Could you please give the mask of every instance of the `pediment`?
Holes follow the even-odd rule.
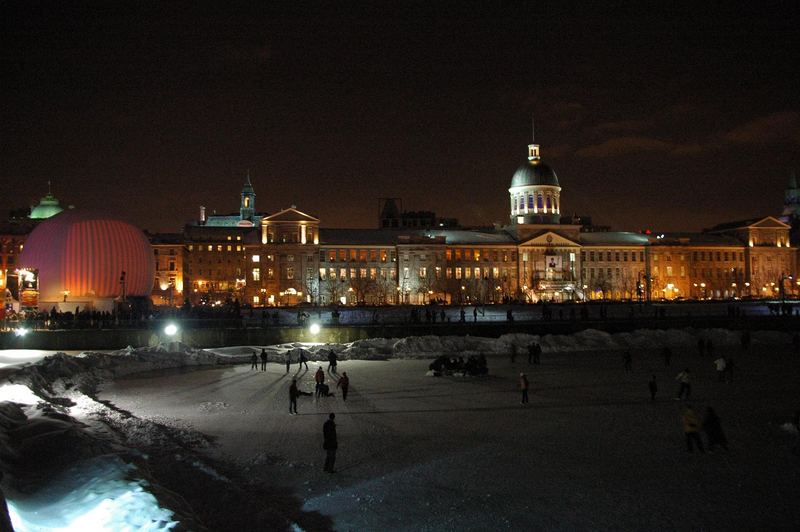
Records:
[[[550,246],[565,247],[580,247],[580,244],[557,233],[552,231],[545,231],[526,240],[519,243],[522,248],[526,246],[533,247],[537,246],[542,247]]]
[[[280,211],[270,216],[266,216],[262,219],[262,223],[277,222],[300,222],[319,223],[319,219],[317,218],[302,212],[293,207],[291,207]]]
[[[754,223],[749,226],[750,228],[763,229],[790,229],[790,226],[771,216],[768,216]]]

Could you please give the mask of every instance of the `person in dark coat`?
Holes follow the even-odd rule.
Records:
[[[257,354],[254,350],[251,357],[251,370],[256,369],[254,370],[258,370],[258,356]]]
[[[527,377],[524,373],[520,373],[519,382],[519,386],[521,393],[521,404],[527,404],[529,401],[528,397],[529,383]]]
[[[306,370],[308,370],[307,359],[305,355],[305,353],[301,348],[299,358],[299,366],[304,365]]]
[[[329,363],[328,370],[334,372],[332,373],[336,373],[337,369],[337,357],[336,353],[332,350],[329,350],[328,355],[328,359]]]
[[[709,452],[712,452],[718,446],[728,452],[727,440],[722,429],[720,419],[715,412],[712,407],[707,407],[705,417],[703,423],[703,430],[706,434]]]
[[[265,348],[262,348],[260,356],[261,360],[261,371],[266,371],[267,361],[268,356],[267,355]]]
[[[346,372],[343,372],[342,376],[337,383],[337,388],[341,388],[342,392],[342,397],[345,402],[348,394],[349,384],[349,378]]]
[[[290,414],[297,414],[297,399],[299,395],[299,391],[297,387],[297,383],[296,379],[293,379],[289,389],[290,407]]]
[[[286,373],[288,374],[290,370],[291,360],[291,351],[287,351],[284,355],[286,367]]]
[[[335,471],[334,467],[338,445],[335,420],[335,414],[331,413],[328,420],[323,424],[323,448],[326,452],[326,458],[324,468],[324,472],[334,473]]]
[[[651,397],[651,401],[654,401],[658,388],[655,375],[652,375],[650,380],[648,382],[648,386]]]

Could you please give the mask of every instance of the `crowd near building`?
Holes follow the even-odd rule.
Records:
[[[271,213],[256,211],[256,193],[248,173],[240,193],[238,213],[220,215],[200,207],[197,219],[187,224],[180,233],[148,234],[154,258],[155,276],[151,297],[156,305],[217,305],[232,301],[254,306],[426,304],[432,302],[467,304],[552,301],[771,298],[795,296],[800,292],[800,281],[796,277],[798,256],[791,237],[800,217],[800,191],[792,175],[781,214],[722,224],[695,233],[621,232],[591,225],[589,217],[562,216],[562,189],[555,171],[541,159],[539,144],[530,144],[526,159],[510,178],[508,220],[487,228],[463,228],[453,218],[439,218],[432,212],[402,211],[397,198],[383,198],[375,229],[342,229],[321,227],[321,220],[294,205]],[[27,235],[38,220],[59,214],[58,202],[49,191],[26,220],[9,220],[0,236],[0,288],[5,287],[7,272],[13,271]]]

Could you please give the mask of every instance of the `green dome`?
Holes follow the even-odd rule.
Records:
[[[534,159],[524,163],[517,169],[512,178],[511,187],[527,186],[534,185],[543,185],[560,186],[556,174],[552,168],[545,164],[539,159]]]
[[[59,201],[50,192],[46,196],[41,199],[38,205],[32,207],[29,218],[34,219],[44,219],[49,218],[63,211],[63,208],[59,205]]]

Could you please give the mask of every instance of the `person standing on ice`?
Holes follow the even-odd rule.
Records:
[[[262,348],[260,356],[261,360],[261,371],[266,371],[267,361],[268,356],[267,355],[265,348]]]
[[[297,383],[296,379],[293,379],[289,389],[290,409],[290,414],[297,414],[297,399],[299,395],[299,391],[297,387]]]
[[[691,393],[691,387],[690,370],[686,368],[676,376],[676,380],[680,385],[677,398],[675,398],[679,400],[685,398],[687,401],[690,397]]]
[[[288,374],[290,370],[291,358],[291,351],[287,350],[284,355],[286,368],[286,373]]]
[[[325,376],[324,372],[320,366],[315,374],[316,390],[316,398],[320,397],[322,390],[322,385],[325,381]]]
[[[519,387],[521,391],[521,404],[526,404],[529,402],[528,395],[529,386],[529,382],[525,373],[520,373],[519,382]]]
[[[298,369],[299,371],[301,365],[304,365],[306,370],[308,370],[307,359],[307,358],[303,349],[299,348],[298,347],[299,353],[299,365]]]
[[[258,356],[255,351],[252,352],[251,361],[251,370],[258,370]]]
[[[328,359],[329,363],[328,367],[328,371],[332,371],[330,372],[335,373],[337,372],[337,356],[335,352],[331,349],[328,353]]]
[[[658,388],[657,384],[656,377],[655,375],[652,375],[650,381],[648,381],[648,386],[650,393],[651,397],[651,401],[655,401],[655,396],[657,392]]]
[[[725,373],[727,364],[725,359],[723,356],[719,356],[714,362],[716,372],[718,378],[718,382],[724,382],[725,378]]]
[[[689,453],[693,452],[693,444],[697,447],[700,452],[704,454],[704,448],[699,433],[699,422],[697,416],[691,406],[688,404],[682,416],[683,429],[686,437],[687,450]]]
[[[348,393],[349,385],[349,378],[346,372],[342,372],[342,377],[338,380],[337,384],[337,388],[341,388],[343,401],[346,401]]]
[[[335,471],[334,467],[338,445],[334,413],[329,413],[329,419],[323,424],[323,448],[326,452],[326,458],[324,468],[324,472],[334,473]]]

